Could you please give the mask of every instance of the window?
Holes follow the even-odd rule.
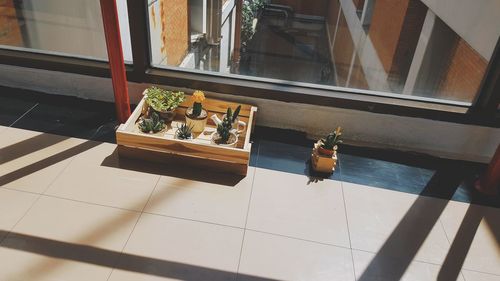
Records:
[[[107,53],[100,7],[98,0],[1,0],[0,4],[0,48],[38,52],[98,60],[107,60]],[[128,25],[126,1],[117,1],[121,24],[122,43],[126,60],[132,60],[130,39]]]
[[[369,94],[430,101],[442,100],[464,105],[473,103],[477,96],[500,34],[497,16],[500,11],[500,3],[494,1],[478,4],[473,1],[461,1],[455,5],[439,4],[435,1],[421,0],[320,0],[316,1],[278,0],[243,0],[240,10],[236,0],[219,1],[213,0],[156,0],[148,4],[149,26],[152,65],[159,68],[180,69],[191,71],[205,71],[227,75],[242,75],[255,80],[270,79],[287,84],[325,87],[332,89],[354,89],[358,92]]]

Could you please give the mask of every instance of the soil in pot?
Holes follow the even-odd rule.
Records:
[[[212,136],[212,140],[215,144],[219,145],[228,146],[236,146],[238,139],[238,138],[234,133],[230,134],[229,141],[228,139],[227,143],[222,142],[221,139],[217,133],[214,133]]]

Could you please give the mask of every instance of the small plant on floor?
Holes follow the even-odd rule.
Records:
[[[176,133],[176,137],[179,139],[184,140],[191,139],[193,138],[192,133],[192,127],[191,127],[186,124],[182,124],[177,130]]]
[[[332,156],[335,151],[337,150],[338,146],[338,145],[342,143],[341,137],[342,133],[342,131],[341,127],[337,127],[336,130],[330,133],[324,138],[322,138],[319,142],[318,152],[321,154],[328,156]]]
[[[165,123],[160,119],[159,115],[155,112],[153,112],[150,118],[145,117],[145,116],[141,117],[140,122],[139,120],[138,126],[141,131],[145,133],[155,133],[160,131],[164,129],[165,127]]]

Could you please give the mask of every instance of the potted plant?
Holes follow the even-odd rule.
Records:
[[[163,120],[161,120],[159,116],[156,112],[152,112],[151,116],[150,117],[144,116],[141,117],[138,123],[138,127],[142,132],[147,133],[156,133],[164,129],[165,128],[165,124]]]
[[[145,94],[145,100],[149,107],[159,114],[160,117],[164,119],[167,123],[172,121],[175,116],[175,110],[184,100],[184,92],[178,92],[168,91],[166,90],[153,86],[148,88]]]
[[[226,114],[222,115],[224,120],[227,116],[231,123],[231,128],[238,133],[244,131],[246,127],[246,123],[238,119],[239,113],[241,109],[241,105],[240,105],[235,109],[234,113],[231,108],[228,108]],[[211,118],[214,122],[217,125],[223,122],[220,120],[216,114],[215,114],[211,116]]]
[[[235,147],[237,143],[238,139],[238,135],[234,131],[232,127],[232,118],[230,118],[232,115],[231,109],[229,107],[225,116],[221,122],[217,124],[217,128],[215,132],[211,135],[211,140],[213,144],[230,147]]]
[[[191,127],[186,124],[183,124],[179,127],[178,127],[175,133],[175,138],[182,140],[192,140],[193,138],[192,131],[192,127]]]
[[[202,107],[202,103],[205,99],[204,93],[201,91],[195,91],[191,98],[193,102],[193,106],[188,108],[185,114],[186,120],[186,124],[190,127],[192,127],[192,132],[197,133],[203,132],[206,125],[208,116],[208,112]]]
[[[318,147],[318,152],[322,155],[329,156],[331,157],[337,149],[338,145],[342,143],[342,141],[340,137],[342,133],[341,131],[341,127],[337,127],[336,130],[330,133],[324,138],[320,139]]]
[[[341,127],[337,127],[336,130],[330,133],[324,138],[315,143],[311,156],[311,164],[314,171],[322,173],[332,173],[335,169],[337,161],[337,157],[336,152],[338,145],[342,143],[342,141],[340,138],[342,133],[341,131]]]

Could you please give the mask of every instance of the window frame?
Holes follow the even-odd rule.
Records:
[[[147,1],[133,0],[127,0],[127,3],[133,63],[125,65],[128,82],[162,84],[170,86],[205,90],[225,94],[287,102],[333,107],[400,116],[422,118],[464,124],[469,124],[500,128],[500,115],[497,109],[500,99],[500,39],[497,39],[496,47],[488,66],[477,96],[470,106],[455,102],[428,99],[416,100],[390,95],[371,95],[362,90],[346,88],[340,88],[333,90],[318,86],[304,85],[305,83],[289,83],[262,78],[246,77],[239,75],[225,75],[214,72],[200,72],[184,70],[177,68],[156,68],[150,65],[150,57]],[[108,62],[89,59],[26,51],[27,50],[0,49],[0,63],[8,65],[65,72],[106,78],[110,77],[109,66]]]

